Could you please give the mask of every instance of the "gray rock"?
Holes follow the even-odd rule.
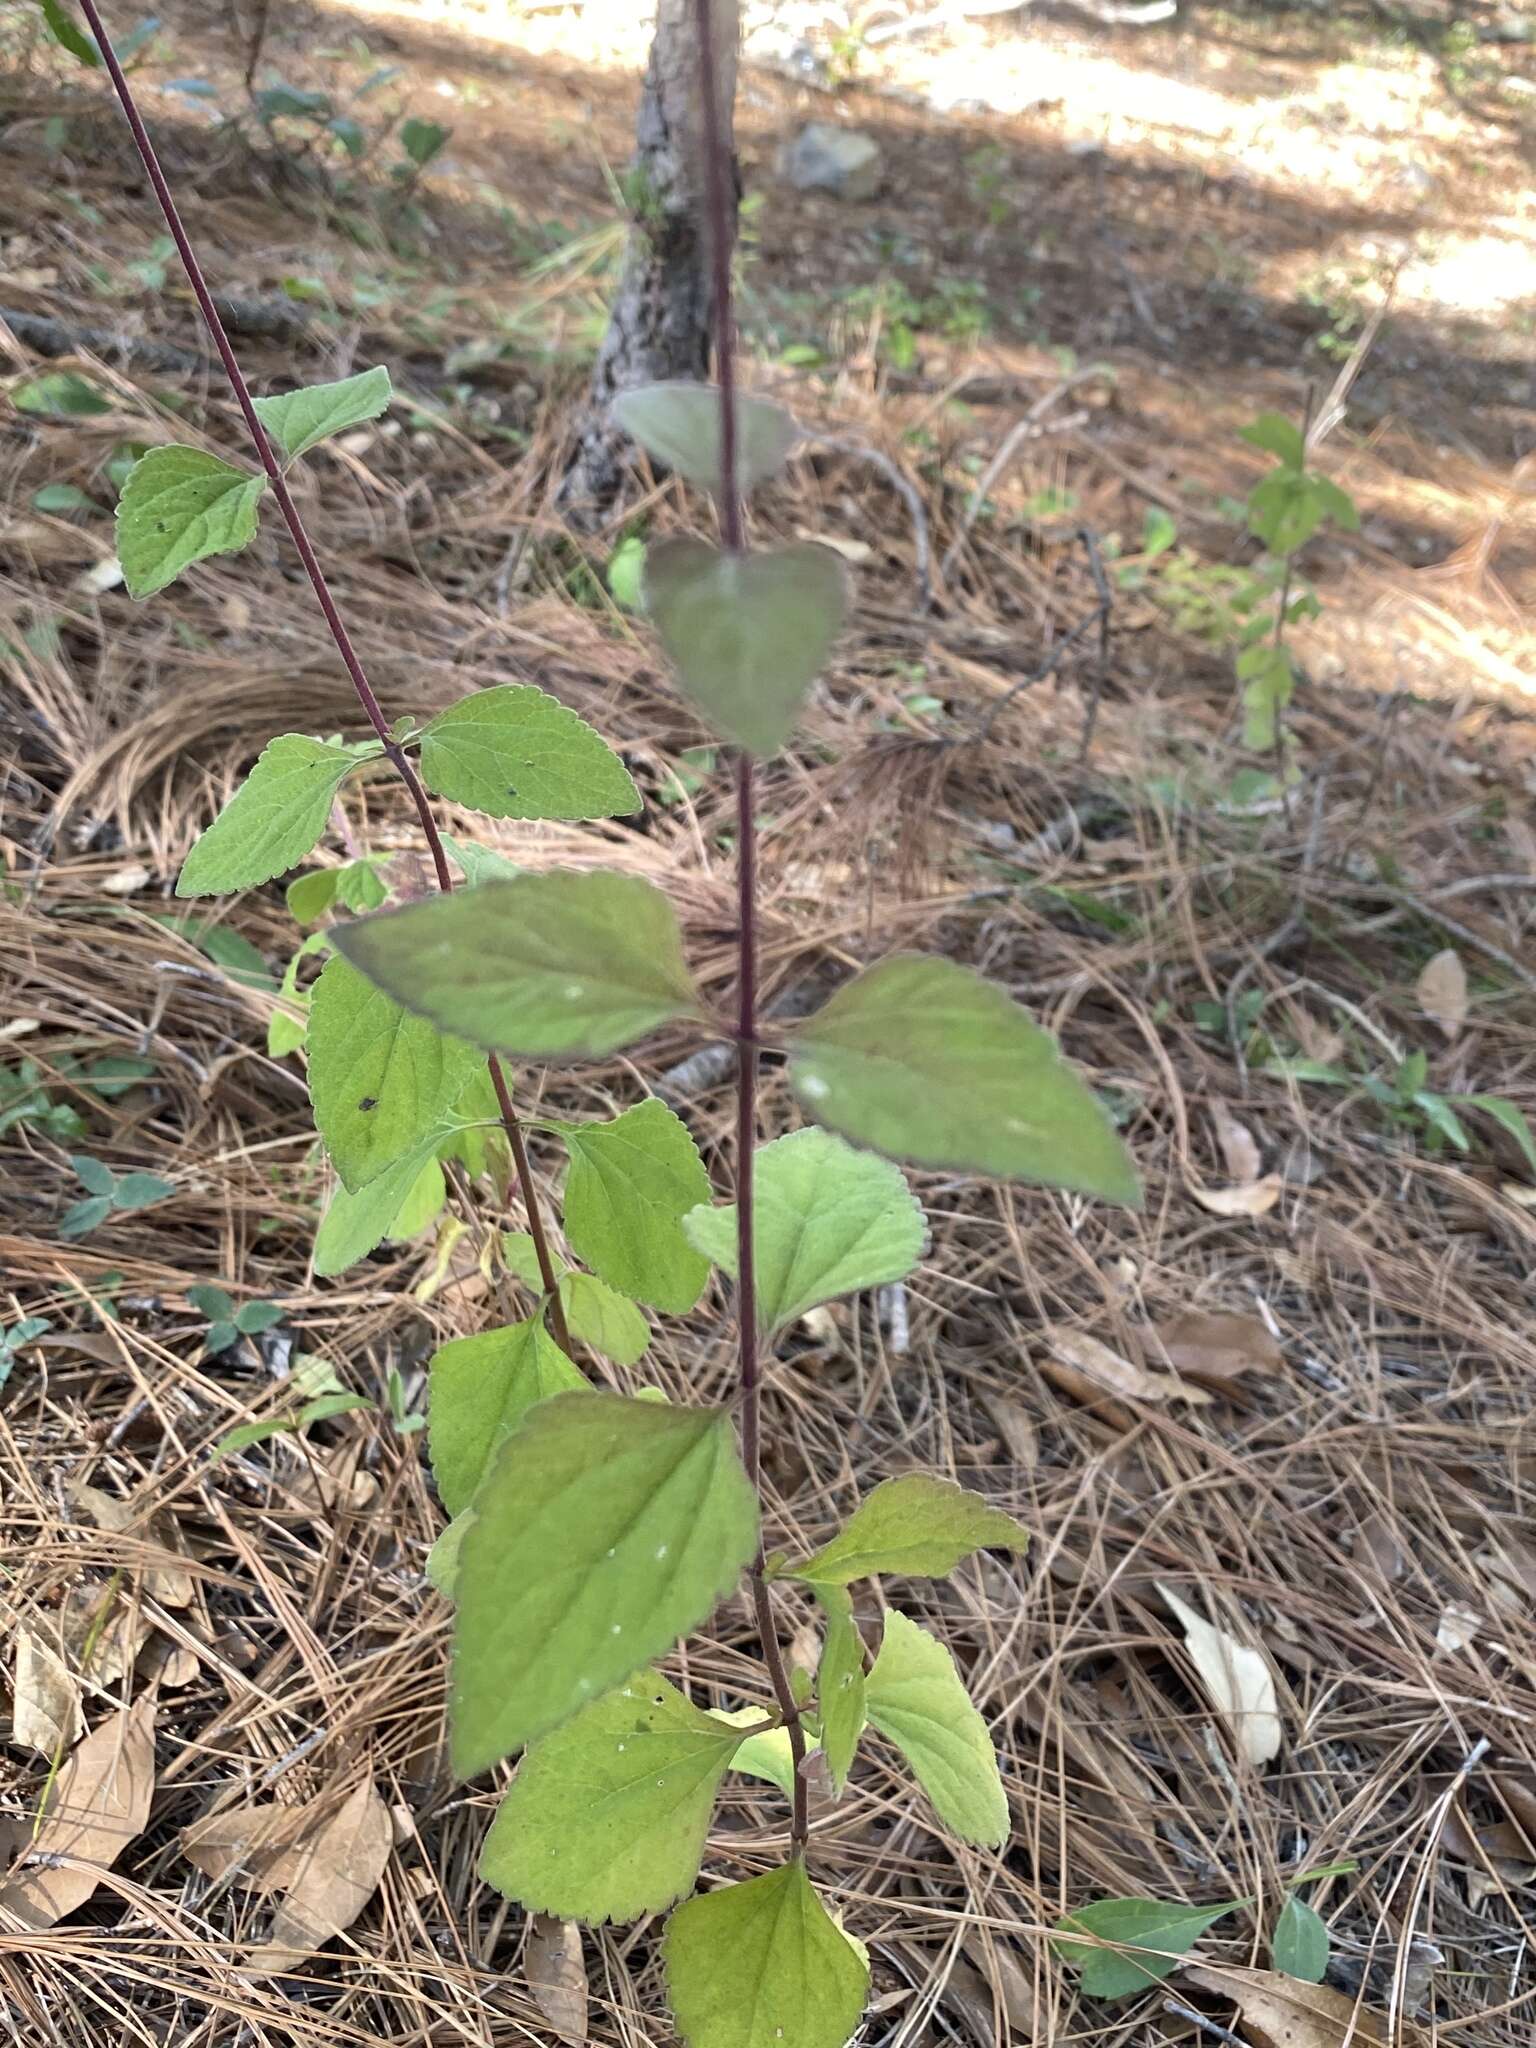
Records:
[[[858,201],[873,197],[882,181],[882,155],[878,144],[862,131],[821,122],[807,123],[781,153],[780,172],[800,190],[823,190],[845,199]]]

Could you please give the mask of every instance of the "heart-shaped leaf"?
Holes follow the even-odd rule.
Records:
[[[548,693],[529,685],[501,685],[478,692],[438,714],[421,734],[421,777],[430,791],[493,817],[521,820],[585,820],[639,811],[642,800],[622,763],[590,725]]]
[[[811,543],[746,555],[728,554],[696,540],[677,538],[649,549],[644,572],[646,607],[684,690],[718,733],[763,756],[776,752],[790,736],[811,682],[821,670],[844,618],[845,584],[843,568],[832,551]]]
[[[336,792],[358,759],[350,750],[294,733],[273,738],[233,797],[191,849],[177,883],[178,897],[232,893],[268,881],[304,859],[325,831]]]
[[[718,495],[721,482],[720,393],[714,386],[672,381],[637,388],[620,395],[613,405],[614,417],[653,457],[697,485]],[[738,394],[736,398],[736,490],[742,494],[780,469],[800,433],[794,420],[777,405]]]
[[[116,513],[117,553],[130,595],[141,599],[163,588],[193,564],[214,555],[243,549],[257,532],[258,506],[268,481],[202,451],[178,446],[152,448],[133,465],[120,496]]]
[[[388,405],[392,395],[389,371],[381,365],[347,378],[254,400],[255,409],[264,429],[285,465],[328,437],[379,415]]]

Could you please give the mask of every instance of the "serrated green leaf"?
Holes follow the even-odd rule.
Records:
[[[317,1230],[313,1254],[314,1272],[329,1278],[356,1263],[389,1237],[413,1237],[441,1206],[447,1192],[435,1152],[452,1134],[452,1124],[423,1139],[414,1149],[356,1192],[338,1186]]]
[[[861,1503],[839,1534],[805,1561],[785,1567],[781,1575],[815,1585],[841,1585],[882,1572],[920,1577],[943,1577],[975,1550],[989,1546],[1022,1553],[1029,1542],[1027,1531],[1013,1517],[950,1481],[926,1473],[910,1473],[882,1481]]]
[[[858,1151],[824,1130],[805,1129],[758,1147],[753,1157],[756,1289],[759,1324],[768,1333],[782,1328],[819,1303],[903,1277],[921,1257],[926,1235],[924,1216],[898,1168],[870,1153]],[[737,1205],[696,1208],[683,1220],[690,1242],[734,1279],[737,1268]]]
[[[253,474],[199,450],[169,445],[152,449],[134,464],[120,495],[116,511],[117,552],[129,594],[141,599],[163,588],[195,562],[246,547],[257,531],[259,505],[267,480],[264,474]]]
[[[573,1337],[620,1365],[631,1366],[637,1363],[649,1346],[651,1331],[645,1318],[634,1302],[589,1273],[570,1271],[559,1279],[559,1292],[566,1323]]]
[[[1305,460],[1305,444],[1301,430],[1284,416],[1274,412],[1267,412],[1239,431],[1239,438],[1252,445],[1273,455],[1290,469],[1301,470]]]
[[[757,1548],[758,1504],[741,1465],[729,1419],[720,1411],[631,1400],[604,1393],[571,1393],[538,1404],[503,1446],[476,1495],[477,1518],[461,1550],[452,1706],[454,1765],[460,1777],[473,1774],[553,1729],[702,1622],[734,1584]]]
[[[833,552],[813,542],[736,556],[690,538],[660,542],[648,548],[643,577],[645,604],[682,687],[715,731],[762,756],[774,754],[789,738],[811,684],[820,673],[843,622],[846,595],[844,567]]]
[[[770,1721],[761,1705],[733,1710],[711,1709],[714,1718],[737,1730],[761,1729],[758,1733],[747,1732],[741,1738],[728,1766],[731,1771],[773,1784],[790,1800],[794,1796],[794,1759],[788,1730],[770,1725]]]
[[[331,906],[336,897],[340,870],[334,869],[317,869],[296,878],[286,886],[285,898],[287,910],[298,924],[311,924],[317,922]]]
[[[538,1402],[562,1392],[585,1391],[587,1382],[536,1318],[452,1341],[439,1348],[431,1361],[428,1391],[428,1452],[438,1491],[451,1516],[469,1505],[497,1449]]]
[[[565,1188],[564,1228],[572,1250],[610,1285],[667,1313],[683,1313],[695,1306],[708,1276],[708,1262],[686,1238],[681,1219],[711,1196],[709,1177],[686,1125],[663,1103],[652,1097],[609,1121],[553,1125],[566,1144],[572,1161]]]
[[[722,478],[719,392],[716,387],[671,380],[637,388],[619,395],[612,408],[616,421],[656,459],[701,488],[718,493]],[[798,424],[777,405],[739,394],[736,399],[736,490],[743,494],[780,469],[799,436]]]
[[[429,791],[498,819],[587,821],[641,810],[640,794],[621,762],[592,727],[548,693],[529,685],[501,685],[475,693],[436,716],[421,733],[420,774]]]
[[[301,389],[291,393],[257,398],[253,403],[261,423],[284,467],[329,436],[376,417],[388,407],[392,394],[389,371],[382,365],[346,378]]]
[[[970,1701],[948,1648],[895,1610],[887,1612],[883,1642],[867,1681],[866,1708],[869,1722],[896,1745],[911,1767],[941,1820],[964,1841],[1001,1849],[1009,1834],[1009,1812],[993,1746],[984,1721]]]
[[[866,1959],[826,1911],[797,1857],[786,1866],[745,1882],[695,1896],[676,1909],[668,1923],[662,1945],[669,2001],[687,2048],[843,2048],[857,2028],[868,1993],[869,1973]]]
[[[1325,503],[1309,474],[1283,467],[1260,480],[1248,497],[1248,528],[1276,555],[1284,556],[1293,553],[1315,534],[1325,517]]]
[[[192,847],[177,884],[178,897],[227,894],[269,881],[301,861],[324,834],[336,792],[356,761],[345,749],[300,735],[287,734],[271,741],[229,803]]]
[[[536,1056],[606,1055],[697,1007],[674,911],[663,894],[638,878],[603,872],[577,873],[558,870],[494,882],[339,927],[333,937],[341,953],[404,1006],[485,1049]]]
[[[356,914],[362,914],[379,908],[387,899],[388,889],[374,859],[362,858],[348,863],[337,871],[336,899],[342,906]]]
[[[1099,1900],[1061,1918],[1050,1943],[1059,1955],[1081,1968],[1081,1990],[1092,1997],[1119,1998],[1137,1993],[1166,1978],[1203,1932],[1242,1902],[1228,1901],[1212,1907],[1197,1907],[1145,1898],[1128,1897]],[[1105,1947],[1092,1947],[1072,1935],[1094,1935],[1102,1942],[1121,1942],[1141,1952],[1132,1954]]]
[[[438,1127],[484,1061],[475,1049],[440,1032],[432,1023],[410,1014],[339,956],[328,961],[312,990],[308,1035],[310,1084],[316,1126],[345,1185],[355,1193]]]
[[[1053,1038],[998,986],[945,959],[898,954],[855,978],[799,1029],[789,1075],[801,1103],[819,1123],[891,1157],[933,1167],[954,1167],[1071,1189],[1134,1206],[1140,1202],[1140,1186],[1128,1153],[1095,1095],[1060,1056]]]
[[[867,1717],[866,1680],[862,1640],[853,1618],[851,1599],[840,1585],[819,1585],[814,1589],[828,1622],[817,1673],[817,1701],[820,1718],[822,1748],[835,1791],[842,1793]]]
[[[42,12],[52,38],[83,65],[94,68],[100,66],[101,60],[94,38],[79,28],[60,0],[41,0]]]
[[[1275,1923],[1271,1941],[1271,1958],[1276,1969],[1299,1981],[1316,1984],[1323,1980],[1330,1956],[1330,1938],[1327,1926],[1312,1906],[1293,1894],[1286,1901]]]
[[[482,1879],[525,1908],[595,1925],[663,1911],[694,1886],[720,1781],[741,1738],[651,1670],[642,1670],[626,1685],[586,1708],[530,1748],[486,1838],[478,1870]]]

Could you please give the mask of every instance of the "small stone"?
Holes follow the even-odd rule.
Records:
[[[824,190],[841,198],[855,201],[873,198],[882,181],[882,158],[878,143],[859,130],[814,121],[805,125],[781,153],[780,170],[792,185],[801,190]]]

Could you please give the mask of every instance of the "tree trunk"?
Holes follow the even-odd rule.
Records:
[[[561,495],[573,512],[597,513],[611,504],[621,487],[626,441],[609,416],[612,399],[626,388],[667,379],[705,380],[709,373],[711,314],[699,114],[697,0],[658,0],[657,19],[637,125],[637,151],[627,183],[633,226],[617,294],[596,363],[573,462]],[[739,34],[739,0],[714,0],[720,105],[729,148]]]

